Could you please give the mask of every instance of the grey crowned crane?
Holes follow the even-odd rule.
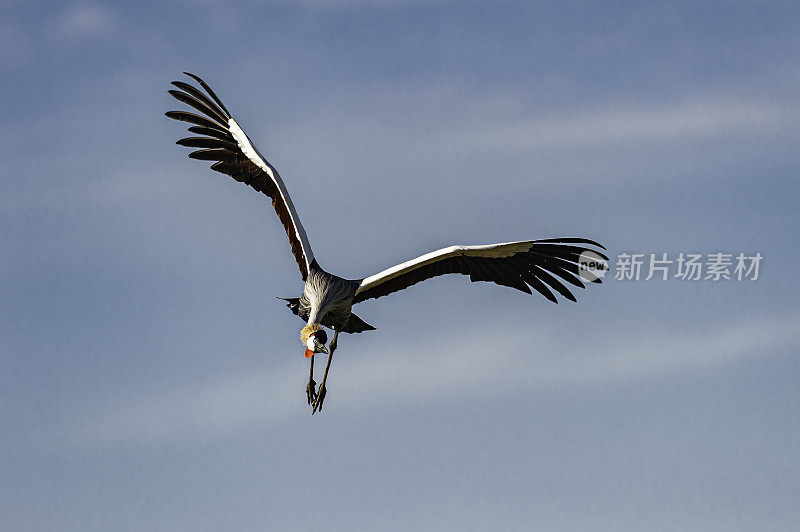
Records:
[[[181,81],[171,82],[177,88],[169,91],[172,96],[198,112],[168,111],[166,117],[189,123],[188,131],[196,135],[178,140],[176,144],[198,149],[189,154],[190,158],[213,162],[211,169],[226,174],[268,196],[288,236],[293,254],[305,285],[301,297],[285,299],[290,310],[306,322],[300,333],[306,358],[310,358],[310,374],[306,389],[308,403],[312,406],[312,414],[321,409],[326,395],[326,382],[333,354],[338,344],[339,333],[357,333],[376,329],[351,312],[354,304],[402,290],[429,278],[452,273],[469,275],[471,281],[489,281],[531,294],[531,288],[556,304],[556,293],[572,301],[576,299],[565,284],[584,288],[583,280],[601,283],[600,276],[586,275],[581,267],[582,256],[608,260],[602,253],[588,246],[605,249],[601,244],[584,238],[560,238],[480,245],[456,245],[431,252],[362,279],[350,280],[328,273],[318,264],[285,185],[277,170],[262,156],[213,90],[198,76],[186,72],[200,87]],[[314,381],[314,356],[317,352],[329,354],[319,389]],[[325,326],[335,332],[328,347]]]

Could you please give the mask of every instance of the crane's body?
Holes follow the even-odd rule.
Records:
[[[382,297],[430,278],[453,273],[469,275],[471,281],[489,281],[531,294],[531,288],[553,302],[559,302],[553,292],[575,302],[575,298],[564,282],[584,289],[583,281],[602,282],[599,277],[587,277],[579,267],[580,258],[588,252],[595,259],[608,259],[602,253],[586,246],[604,247],[593,240],[581,238],[542,239],[483,245],[457,245],[434,251],[361,279],[351,280],[326,272],[316,261],[308,239],[287,189],[279,173],[260,153],[212,89],[200,77],[187,73],[205,92],[181,80],[172,82],[179,90],[168,91],[172,96],[200,112],[168,111],[166,116],[191,124],[188,131],[200,135],[179,140],[177,144],[200,149],[190,153],[189,158],[215,162],[210,168],[246,184],[268,196],[285,231],[305,285],[300,297],[284,298],[290,310],[306,322],[300,335],[305,348],[305,356],[310,359],[310,375],[306,391],[313,413],[321,409],[326,393],[325,385],[333,354],[338,344],[338,333],[357,333],[376,329],[351,312],[353,305],[369,299]],[[315,353],[328,353],[328,358],[322,382],[318,390],[313,379],[313,365]],[[328,347],[325,327],[335,332]]]
[[[314,262],[311,266],[302,294],[298,301],[296,313],[310,325],[317,323],[336,331],[359,332],[367,330],[354,321],[351,325],[353,300],[362,280],[348,280],[326,272]]]

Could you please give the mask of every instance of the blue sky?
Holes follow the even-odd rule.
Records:
[[[1,117],[0,219],[0,528],[11,530],[511,529],[522,530],[796,530],[800,525],[800,316],[796,283],[800,58],[797,5],[789,2],[471,2],[408,0],[126,3],[9,1],[0,6],[0,89],[6,104]],[[343,338],[332,366],[325,411],[311,418],[303,393],[308,370],[296,335],[303,324],[273,297],[298,296],[303,287],[281,228],[264,197],[202,166],[173,143],[185,130],[162,115],[177,106],[165,92],[184,69],[204,76],[285,179],[322,267],[348,278],[362,277],[441,246],[579,235],[604,242],[611,253],[762,253],[758,281],[614,281],[580,292],[578,304],[559,303],[451,275],[357,307],[356,312],[379,330]]]

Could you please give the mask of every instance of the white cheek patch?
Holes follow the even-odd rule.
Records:
[[[315,347],[314,339],[315,339],[313,335],[309,337],[306,343],[306,347],[311,350],[313,351]]]

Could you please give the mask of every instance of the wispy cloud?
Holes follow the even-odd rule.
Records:
[[[411,84],[380,90],[380,98],[366,93],[358,100],[359,109],[352,108],[353,100],[350,93],[335,97],[336,105],[316,110],[312,116],[303,116],[300,110],[283,128],[284,136],[273,143],[287,142],[282,151],[292,154],[313,144],[320,160],[337,162],[355,146],[363,147],[360,159],[380,164],[413,156],[435,161],[467,156],[489,158],[513,153],[526,154],[598,148],[630,147],[667,148],[678,142],[697,142],[738,139],[753,143],[771,141],[776,134],[800,131],[800,100],[777,100],[762,96],[743,97],[732,94],[693,97],[681,103],[645,102],[579,108],[537,107],[530,97],[513,90],[477,94],[457,84]],[[320,116],[338,118],[323,121]],[[256,130],[255,137],[267,137]],[[256,122],[259,117],[246,117]],[[297,154],[296,159],[308,159]]]
[[[95,4],[85,3],[77,3],[68,8],[61,18],[59,25],[62,34],[69,38],[104,35],[112,33],[118,26],[116,18],[107,8]]]
[[[446,137],[444,149],[456,150],[493,149],[510,150],[586,146],[674,140],[679,139],[705,139],[728,135],[760,134],[800,128],[800,103],[750,100],[723,99],[711,101],[702,101],[677,105],[660,105],[645,107],[622,107],[602,109],[545,119],[525,118],[498,125],[497,123],[458,129]]]
[[[429,338],[378,356],[370,355],[341,357],[337,360],[335,409],[352,413],[375,407],[374,397],[380,397],[380,405],[450,400],[468,394],[473,399],[485,396],[510,395],[545,389],[570,390],[639,379],[663,377],[701,368],[713,368],[751,357],[769,356],[783,350],[800,346],[800,316],[790,316],[736,324],[713,331],[678,338],[666,331],[642,331],[638,337],[610,335],[600,340],[588,338],[568,339],[554,337],[545,330],[531,332],[536,339],[535,350],[513,335],[475,334],[481,340],[445,341],[439,338]],[[279,421],[289,416],[307,414],[302,395],[302,380],[295,367],[284,367],[267,373],[236,376],[214,383],[190,386],[183,390],[118,402],[74,429],[73,438],[78,443],[117,442],[146,443],[202,436],[215,436]]]

